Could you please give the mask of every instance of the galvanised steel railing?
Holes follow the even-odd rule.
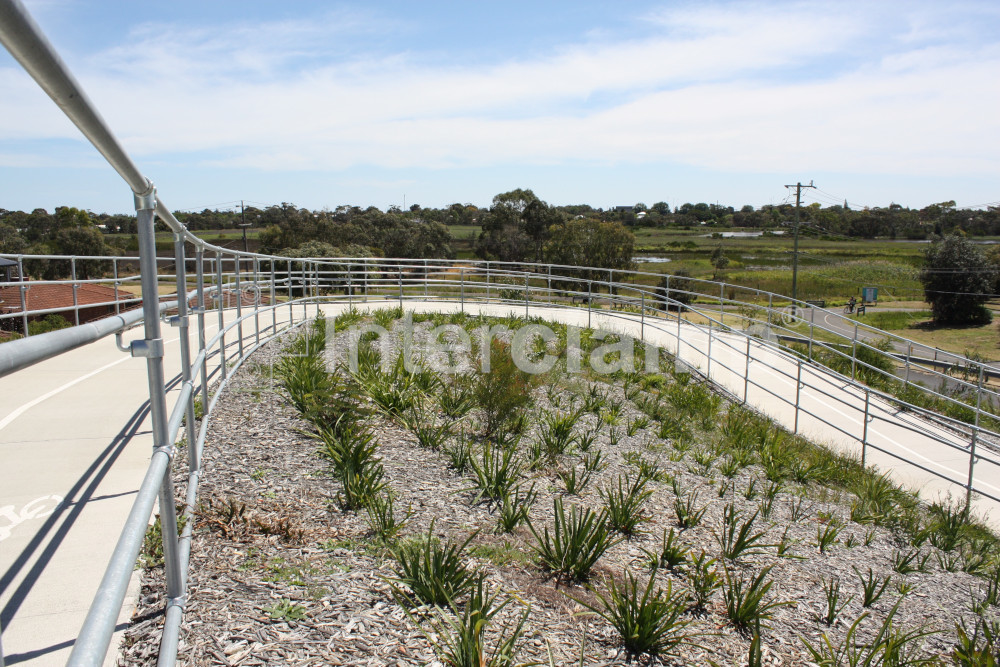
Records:
[[[189,516],[196,504],[201,458],[212,413],[232,373],[255,349],[321,310],[321,304],[438,303],[460,308],[499,305],[532,313],[587,315],[588,326],[596,319],[667,339],[675,356],[736,401],[752,404],[756,393],[794,408],[791,431],[810,418],[858,445],[862,462],[872,450],[964,490],[967,498],[1000,503],[997,486],[980,481],[1000,472],[992,417],[984,408],[999,396],[987,383],[996,368],[952,354],[944,363],[962,367],[964,378],[953,377],[914,353],[921,345],[784,296],[736,285],[636,271],[504,262],[353,258],[335,259],[295,259],[234,251],[210,245],[187,231],[158,197],[152,183],[141,174],[18,0],[0,0],[0,40],[126,181],[135,196],[139,242],[139,257],[76,257],[14,255],[23,277],[24,261],[70,261],[70,280],[3,282],[18,289],[21,309],[0,314],[0,321],[18,322],[27,337],[0,345],[0,377],[109,335],[142,321],[145,336],[125,350],[146,359],[155,452],[69,662],[74,665],[97,665],[104,659],[155,502],[161,508],[167,602],[159,663],[173,665],[185,601],[192,521],[178,537],[174,500],[171,472],[175,442],[183,424],[187,449],[188,480],[183,512]],[[858,352],[880,352],[872,337],[887,338],[899,353],[905,390],[972,413],[972,419],[956,419],[860,383],[857,372],[891,375]],[[969,457],[967,474],[910,459],[876,438],[875,422],[927,439],[946,451]],[[107,302],[30,311],[25,294],[36,284],[110,284],[116,297]],[[161,315],[180,328],[181,388],[173,411],[166,409]],[[40,314],[69,311],[78,326],[30,337],[28,320]],[[974,395],[974,407],[945,393],[914,385],[909,374],[917,372]],[[174,257],[157,257],[154,224],[158,218],[173,232]],[[77,261],[110,261],[112,275],[89,279],[76,278]],[[851,376],[823,368],[811,359],[817,349],[850,364]],[[776,389],[750,370],[756,365],[796,386],[793,395]],[[115,316],[80,324],[80,312],[96,306],[115,306]],[[832,420],[817,409],[817,401],[857,415],[855,420]],[[200,397],[206,410],[196,434],[194,398]],[[217,311],[218,333],[208,338],[206,321]],[[192,350],[187,333],[191,325],[197,329],[197,347]],[[142,296],[118,296],[135,283]],[[170,285],[173,295],[159,295],[163,283]],[[138,264],[138,276],[124,269]]]

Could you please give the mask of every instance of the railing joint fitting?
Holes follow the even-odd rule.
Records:
[[[147,179],[147,186],[146,190],[140,193],[134,193],[134,199],[136,211],[156,210],[156,190],[154,184]]]
[[[188,597],[186,593],[182,595],[170,598],[167,598],[166,605],[167,608],[174,607],[180,608],[183,611],[185,608]]]
[[[189,319],[187,315],[182,316],[178,315],[179,316],[171,316],[168,321],[171,327],[184,329],[188,328],[189,324]]]
[[[145,339],[132,341],[130,345],[130,352],[132,357],[161,358],[164,356],[164,350],[162,337],[155,339]]]

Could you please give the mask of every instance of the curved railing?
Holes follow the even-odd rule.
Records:
[[[122,349],[147,360],[154,449],[150,464],[69,662],[75,665],[97,665],[104,659],[155,502],[162,508],[175,507],[171,470],[177,437],[183,427],[187,444],[188,481],[183,512],[189,516],[195,505],[208,424],[231,373],[256,349],[330,303],[444,303],[457,308],[499,304],[533,313],[583,312],[646,337],[647,329],[667,340],[673,354],[737,401],[750,404],[757,393],[794,408],[793,431],[810,419],[858,446],[863,462],[871,449],[965,491],[967,498],[1000,503],[1000,492],[980,479],[1000,470],[995,446],[1000,440],[992,415],[984,409],[1000,397],[985,381],[999,371],[991,365],[937,351],[931,359],[923,346],[804,302],[742,286],[638,271],[470,260],[296,259],[222,249],[197,238],[179,223],[132,161],[18,0],[0,0],[0,40],[123,178],[134,194],[139,242],[138,257],[85,257],[12,255],[23,277],[25,261],[69,261],[69,280],[6,282],[0,286],[17,288],[19,304],[0,314],[0,323],[19,324],[26,337],[0,345],[0,377],[101,338],[122,332],[141,321],[143,338]],[[177,516],[162,511],[167,603],[159,663],[173,665],[185,601],[192,520],[177,537]],[[872,436],[878,421],[931,439],[942,449],[968,458],[968,471],[955,471],[905,457]],[[180,328],[181,384],[175,408],[167,411],[162,353],[161,317]],[[64,308],[30,309],[31,289],[52,285],[72,285],[73,302]],[[68,312],[76,326],[30,337],[29,318],[54,312]],[[154,225],[158,218],[173,232],[173,257],[157,257]],[[102,284],[113,290],[113,299],[83,304],[76,296],[81,285]],[[86,259],[110,262],[109,276],[78,279],[76,265]],[[901,381],[903,397],[865,385],[857,377],[863,375]],[[795,385],[794,393],[776,391],[764,377],[752,377],[754,364]],[[815,405],[826,401],[857,418],[831,421]],[[85,309],[112,306],[116,314],[93,322],[80,321]],[[875,339],[886,339],[894,356],[893,368],[868,362],[887,347]],[[817,351],[828,355],[851,374],[832,371],[814,361]],[[948,392],[918,386],[910,376],[918,372],[930,381],[947,383]],[[909,397],[923,397],[967,419],[959,419],[925,407]],[[206,408],[197,433],[194,402],[197,396]],[[219,331],[209,338],[205,327],[214,309]],[[962,368],[961,379],[941,370],[942,366]],[[195,327],[198,343],[192,347],[186,332]],[[160,296],[163,282],[173,294]],[[138,284],[140,296],[125,289]],[[965,401],[950,395],[965,391]]]

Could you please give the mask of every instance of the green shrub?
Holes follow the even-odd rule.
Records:
[[[576,580],[586,579],[599,558],[612,546],[621,540],[613,538],[606,526],[607,518],[605,512],[596,513],[589,509],[572,505],[569,514],[565,512],[561,498],[557,497],[553,500],[554,524],[551,533],[548,526],[543,527],[541,534],[529,520],[528,526],[536,541],[532,547],[540,557],[543,567],[557,575]]]

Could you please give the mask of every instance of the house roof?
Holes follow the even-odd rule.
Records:
[[[74,301],[72,284],[33,284],[29,281],[24,283],[26,287],[25,300],[28,311],[54,309],[68,309],[73,307]],[[96,284],[80,284],[77,288],[77,304],[82,305],[114,302],[116,297],[114,288]],[[0,311],[9,312],[17,312],[21,311],[20,285],[12,285],[0,288]],[[119,299],[130,298],[128,293],[119,291]]]

